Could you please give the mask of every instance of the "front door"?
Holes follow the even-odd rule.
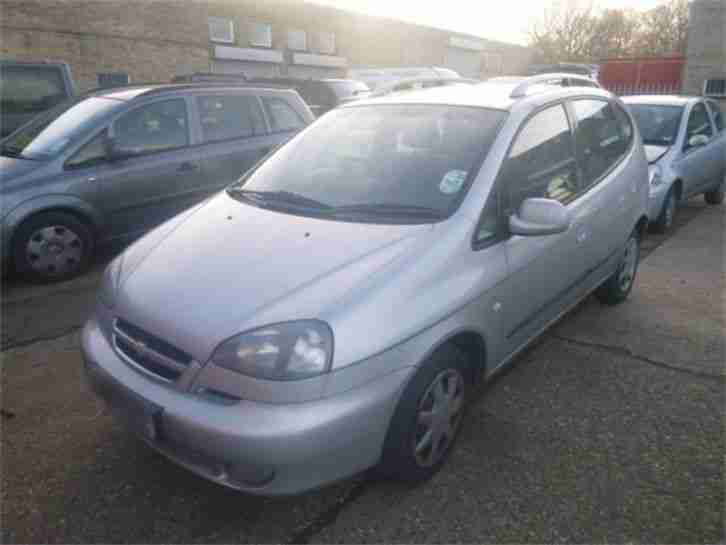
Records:
[[[686,126],[682,149],[682,155],[675,163],[683,182],[684,197],[689,197],[699,193],[713,186],[718,180],[722,150],[714,133],[710,117],[703,102],[698,102],[691,109]],[[697,139],[702,139],[703,143],[693,144]]]
[[[166,220],[198,200],[188,189],[195,185],[201,174],[199,150],[189,147],[190,141],[187,103],[183,97],[157,100],[140,106],[121,115],[112,125],[110,133],[117,149],[124,157],[107,162],[98,169],[97,177],[99,206],[103,213],[106,227],[105,236],[112,238],[144,231]]]
[[[508,278],[501,284],[503,329],[508,352],[512,352],[536,335],[548,323],[572,302],[577,300],[583,293],[583,276],[589,268],[587,246],[592,243],[592,228],[589,224],[589,208],[578,199],[580,185],[571,128],[564,106],[559,104],[536,113],[526,124],[517,137],[505,162],[499,184],[507,204],[503,207],[505,216],[516,213],[524,199],[535,197],[554,199],[566,205],[572,212],[573,222],[570,228],[562,233],[544,236],[509,236],[504,243],[508,266]]]

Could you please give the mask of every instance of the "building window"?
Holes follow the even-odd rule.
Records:
[[[288,30],[288,49],[298,51],[305,51],[307,48],[307,35],[305,31],[301,30]]]
[[[719,78],[717,79],[706,79],[704,86],[704,95],[711,97],[719,97],[721,98],[726,97],[726,78]]]
[[[272,32],[271,25],[263,23],[250,23],[249,27],[250,35],[249,41],[250,45],[258,47],[263,47],[272,48]]]
[[[108,88],[127,85],[130,83],[130,78],[128,74],[123,72],[101,72],[97,74],[98,86],[102,88]]]
[[[234,25],[232,20],[224,18],[214,17],[208,17],[208,22],[210,41],[221,43],[235,43],[234,30]]]
[[[332,32],[319,32],[317,35],[317,52],[324,54],[328,54],[333,55],[336,51],[335,34]]]

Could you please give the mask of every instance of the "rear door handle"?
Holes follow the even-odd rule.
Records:
[[[180,164],[177,170],[179,172],[189,172],[198,171],[200,167],[199,166],[198,164],[191,162],[185,162],[181,164]]]

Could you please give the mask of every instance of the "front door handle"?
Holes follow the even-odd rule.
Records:
[[[589,237],[589,231],[585,228],[581,228],[583,229],[578,230],[576,234],[576,239],[577,243],[583,243],[587,241]]]
[[[177,170],[179,172],[191,172],[198,171],[200,167],[199,166],[198,164],[191,162],[185,162],[181,164],[180,164]]]

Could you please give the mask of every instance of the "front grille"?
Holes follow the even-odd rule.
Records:
[[[181,376],[185,369],[192,362],[192,356],[153,335],[119,318],[114,325],[114,340],[117,350],[131,363],[167,381],[175,381]]]
[[[116,329],[131,339],[142,342],[150,349],[185,366],[189,364],[192,360],[192,356],[157,337],[126,321],[121,319],[116,319]]]

